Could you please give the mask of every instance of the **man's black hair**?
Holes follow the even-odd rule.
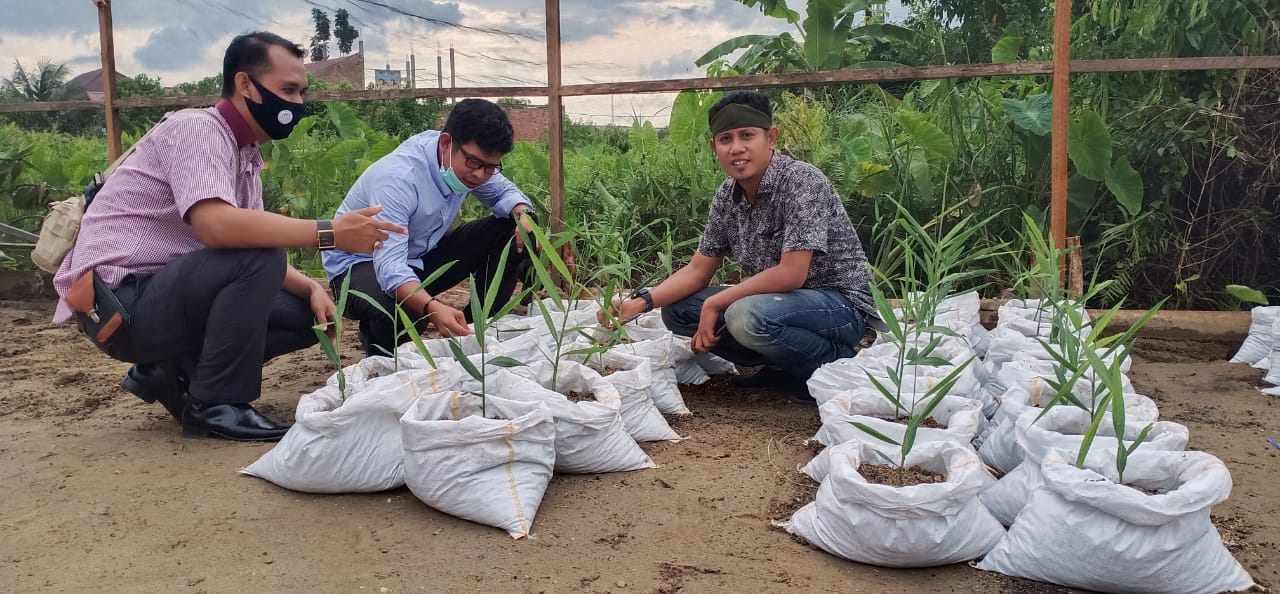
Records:
[[[723,108],[731,104],[743,104],[759,111],[772,118],[773,114],[772,108],[768,97],[756,91],[735,90],[727,93],[715,104],[709,109],[708,116],[709,124]]]
[[[499,106],[489,101],[481,99],[466,99],[457,103],[448,115],[443,131],[449,133],[457,147],[474,141],[482,151],[504,155],[510,152],[514,145],[514,132],[506,112]]]
[[[222,98],[229,98],[234,95],[236,74],[243,71],[256,79],[269,70],[271,66],[269,51],[271,45],[281,46],[300,59],[305,56],[303,49],[298,45],[270,32],[259,31],[240,35],[234,38],[228,47],[224,56]]]

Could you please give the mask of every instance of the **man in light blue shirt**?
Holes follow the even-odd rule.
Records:
[[[470,315],[441,302],[436,295],[475,275],[478,288],[485,289],[495,274],[502,277],[498,303],[510,297],[530,262],[514,226],[518,220],[528,230],[532,201],[500,173],[501,158],[513,148],[513,130],[505,111],[489,101],[468,98],[454,106],[442,131],[425,131],[404,141],[396,150],[374,163],[359,177],[338,209],[337,214],[375,205],[384,207],[377,218],[408,227],[408,234],[392,234],[373,255],[349,253],[334,248],[321,252],[326,272],[336,292],[347,274],[351,274],[350,289],[374,297],[385,310],[393,313],[397,301],[423,327],[429,321],[444,335],[462,336],[470,334]],[[397,337],[392,320],[362,299],[350,298],[344,316],[360,321],[360,338],[367,355],[386,355],[407,337]],[[492,216],[452,227],[469,193],[494,212]],[[447,272],[414,294],[423,279],[443,265],[457,261]],[[505,270],[496,270],[501,251],[514,241]]]

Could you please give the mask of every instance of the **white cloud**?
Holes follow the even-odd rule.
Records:
[[[376,0],[423,16],[456,20],[469,27],[526,33],[538,39],[440,27],[357,0],[285,0],[251,3],[229,0],[135,0],[114,4],[116,63],[121,73],[158,75],[165,86],[202,78],[220,71],[223,50],[234,35],[252,30],[268,29],[305,46],[312,29],[311,8],[348,8],[366,46],[366,67],[402,69],[411,50],[416,54],[418,84],[435,86],[437,47],[444,58],[445,78],[448,85],[448,47],[456,47],[458,86],[514,86],[547,84],[545,18],[541,3],[531,7],[529,0],[474,0],[459,2]],[[710,47],[731,37],[748,33],[776,33],[793,27],[732,0],[562,0],[564,83],[569,84],[702,76],[692,62]],[[10,8],[0,31],[0,65],[18,60],[28,65],[41,56],[72,65],[74,75],[97,67],[96,11],[89,3],[69,9],[60,2],[44,0]],[[652,117],[657,125],[664,125],[672,94],[566,98],[566,109],[576,118],[604,122],[615,116],[624,123],[632,116]]]

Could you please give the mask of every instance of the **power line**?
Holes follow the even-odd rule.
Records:
[[[499,35],[511,38],[522,38],[537,41],[543,41],[543,37],[523,32],[509,31],[493,28],[469,26],[419,14],[375,0],[346,0],[349,2],[373,5],[404,16],[415,18],[440,27],[467,30],[492,35]]]

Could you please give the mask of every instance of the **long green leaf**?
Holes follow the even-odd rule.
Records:
[[[893,445],[900,445],[900,442],[860,422],[854,421],[850,421],[851,424],[858,429],[866,433],[874,438]]]
[[[433,357],[422,338],[409,314],[401,307],[397,306],[397,312],[403,324],[405,331],[419,352],[433,369],[438,367]]]
[[[828,2],[816,2],[812,1],[807,4],[806,17],[803,21],[804,43],[803,50],[805,59],[811,70],[827,70],[838,66],[843,54],[839,47],[844,39],[837,39],[835,28],[836,24],[835,6]]]
[[[729,55],[738,50],[760,44],[768,40],[773,39],[773,35],[765,35],[754,34],[735,37],[720,43],[713,47],[695,60],[694,64],[698,67],[702,67],[709,64],[713,61]]]
[[[505,368],[520,367],[525,366],[525,363],[510,357],[504,356],[499,356],[491,359],[486,359],[486,365],[492,365],[498,367]]]
[[[478,343],[483,350],[485,341],[485,327],[486,321],[477,286],[477,279],[473,273],[469,278],[470,293],[469,297],[475,335]]]
[[[484,379],[484,375],[475,366],[470,360],[456,340],[449,340],[448,344],[454,357],[469,375],[475,380],[483,383]]]
[[[361,291],[356,290],[350,292],[350,295],[364,301],[373,307],[378,311],[383,314],[384,317],[391,318],[392,314],[373,297]]]

